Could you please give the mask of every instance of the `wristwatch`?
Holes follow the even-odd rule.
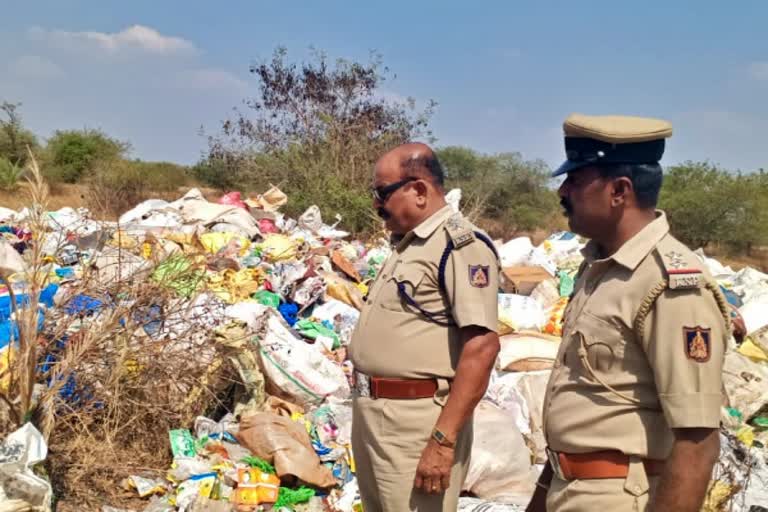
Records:
[[[431,437],[440,445],[449,448],[455,448],[455,442],[448,439],[448,438],[443,432],[436,428],[435,427],[432,431]]]

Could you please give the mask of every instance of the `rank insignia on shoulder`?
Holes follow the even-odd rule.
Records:
[[[711,353],[711,329],[697,326],[695,327],[683,327],[685,353],[688,358],[700,363],[706,362],[710,359]]]
[[[669,289],[693,289],[701,287],[702,277],[702,271],[695,269],[677,269],[668,271],[669,279]]]
[[[477,265],[469,265],[469,281],[471,286],[478,288],[486,288],[489,284],[489,266]]]
[[[462,216],[459,214],[454,214],[447,220],[447,225],[448,229],[453,230],[457,230],[461,228],[462,220]]]

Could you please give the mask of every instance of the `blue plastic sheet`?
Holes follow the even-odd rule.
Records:
[[[294,326],[298,319],[297,317],[298,313],[298,306],[293,303],[284,303],[279,306],[278,309],[281,314],[288,324],[292,327]]]
[[[85,295],[76,295],[65,305],[64,310],[68,315],[74,315],[81,314],[86,315],[99,312],[104,306],[104,302],[98,299]]]
[[[53,307],[53,299],[59,288],[57,284],[49,284],[41,293],[39,299],[39,303],[48,307]],[[9,294],[0,295],[0,322],[10,319],[12,311],[12,302]],[[25,293],[15,295],[17,307],[21,308],[29,305],[30,299],[29,295]]]

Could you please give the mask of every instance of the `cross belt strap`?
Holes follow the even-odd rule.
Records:
[[[564,480],[597,479],[626,478],[629,472],[629,456],[619,451],[609,450],[576,454],[571,454],[560,452],[555,452],[547,448],[547,456],[554,472],[558,477]],[[666,461],[654,459],[642,459],[647,476],[659,476],[663,470]]]
[[[409,306],[415,309],[427,319],[436,324],[445,327],[455,326],[455,323],[449,311],[428,311],[421,307],[418,303],[407,291],[404,282],[396,281],[399,297]],[[451,253],[455,248],[454,240],[449,240],[440,260],[438,267],[438,284],[441,294],[447,298],[447,289],[445,276],[448,261]],[[475,237],[483,242],[493,253],[498,259],[498,254],[492,241],[480,231],[474,233]]]

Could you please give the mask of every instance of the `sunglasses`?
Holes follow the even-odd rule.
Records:
[[[371,190],[373,197],[378,201],[382,203],[386,201],[394,192],[408,183],[417,180],[417,178],[410,177],[389,185],[384,186],[376,187]]]

